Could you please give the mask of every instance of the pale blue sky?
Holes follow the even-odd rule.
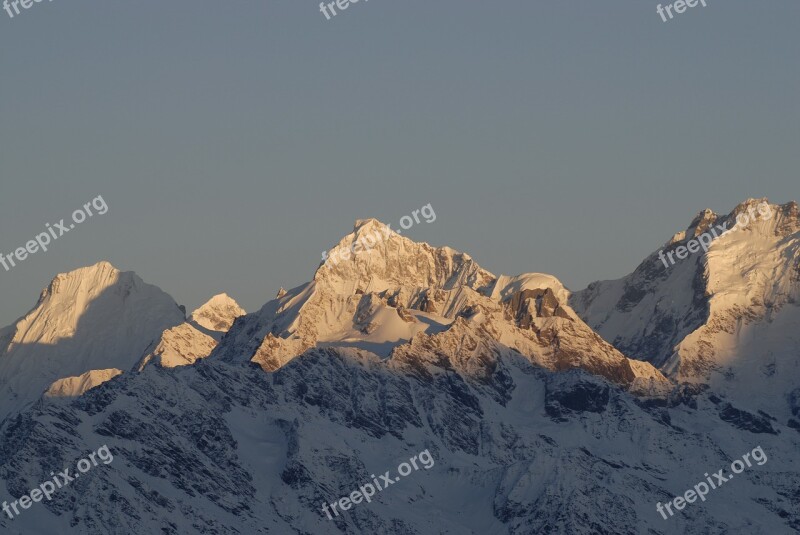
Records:
[[[191,310],[212,295],[225,290],[251,311],[273,297],[280,286],[291,287],[310,279],[322,252],[351,230],[355,218],[376,217],[389,223],[430,202],[438,221],[409,230],[409,237],[464,250],[493,273],[548,272],[576,290],[593,280],[622,277],[705,207],[724,212],[746,198],[765,196],[782,203],[798,198],[800,2],[712,0],[663,24],[652,1],[361,1],[329,22],[318,12],[319,3],[307,0],[210,2],[206,0],[114,2],[54,0],[37,4],[12,20],[0,10],[0,252],[7,254],[99,194],[111,208],[9,271],[0,270],[0,324],[8,324],[34,305],[40,290],[56,274],[105,259],[158,285]]]

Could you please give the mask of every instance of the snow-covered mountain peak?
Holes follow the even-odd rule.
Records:
[[[521,355],[538,366],[553,370],[583,368],[624,385],[648,391],[670,385],[650,364],[632,365],[625,356],[597,336],[568,306],[569,293],[556,277],[539,273],[496,277],[479,266],[469,255],[444,247],[418,243],[397,234],[376,219],[357,220],[354,231],[332,249],[310,283],[290,291],[238,322],[218,350],[219,357],[228,360],[248,359],[271,373],[313,348],[346,347],[368,351],[384,359],[439,358],[434,355],[423,357],[419,351],[422,343],[452,357],[452,366],[470,374],[504,355]],[[459,353],[467,346],[475,348],[474,361]]]
[[[790,205],[771,205],[767,198],[750,198],[738,204],[727,214],[719,214],[708,208],[700,211],[692,220],[686,229],[678,232],[667,242],[666,246],[677,246],[686,241],[708,232],[721,234],[730,229],[754,231],[763,234],[772,232],[774,224],[764,224],[768,221],[773,220],[773,216],[783,212]]]
[[[756,399],[773,414],[788,413],[785,397],[795,388],[798,376],[796,352],[798,345],[793,326],[800,321],[800,228],[797,203],[770,204],[766,198],[751,198],[739,204],[727,215],[718,215],[708,210],[701,212],[688,229],[642,262],[631,275],[615,281],[600,281],[573,295],[571,304],[586,322],[626,354],[652,363],[669,375],[681,381],[709,383],[717,392],[727,393],[744,404]],[[708,247],[698,246],[704,238]]]
[[[496,277],[480,267],[470,256],[447,247],[434,247],[426,243],[413,241],[399,234],[386,225],[375,219],[357,220],[353,231],[342,239],[327,254],[326,260],[319,267],[314,278],[315,282],[335,287],[337,291],[354,292],[380,291],[402,287],[435,287],[449,289],[462,285],[477,289],[488,286]]]
[[[354,234],[357,234],[361,232],[368,232],[376,230],[382,230],[386,228],[390,228],[390,225],[388,225],[375,218],[366,218],[364,219],[357,219],[354,224],[353,231]]]
[[[107,262],[99,263],[56,276],[42,292],[36,307],[12,325],[0,331],[0,421],[11,410],[37,399],[45,389],[58,379],[79,376],[91,370],[116,369],[129,370],[137,363],[149,345],[157,340],[163,331],[185,321],[183,313],[173,299],[157,287],[147,284],[133,272],[122,272]]]
[[[133,272],[122,272],[105,260],[91,266],[79,268],[70,272],[58,274],[41,293],[37,306],[15,324],[17,332],[11,343],[23,344],[33,341],[46,344],[53,343],[64,337],[72,337],[81,323],[103,321],[99,307],[116,308],[118,312],[125,304],[137,304],[152,299],[161,305],[174,317],[173,311],[180,314],[178,306],[168,295],[158,288],[147,284]]]
[[[228,331],[236,318],[246,314],[246,311],[239,306],[237,302],[226,294],[222,293],[214,296],[190,315],[189,321],[197,323],[201,327],[220,333],[224,333]]]
[[[167,368],[189,365],[200,359],[208,357],[231,327],[237,318],[246,314],[245,310],[241,308],[235,300],[223,293],[216,295],[192,313],[184,323],[164,331],[155,347],[144,356],[138,366],[140,370],[149,364],[154,363]]]
[[[57,469],[105,443],[119,460],[98,468],[14,520],[0,515],[0,531],[16,534],[64,532],[275,533],[711,533],[788,533],[798,527],[796,455],[800,423],[769,405],[740,410],[747,400],[766,401],[767,387],[788,401],[793,417],[800,415],[796,337],[798,265],[797,204],[774,207],[775,218],[751,224],[714,242],[707,255],[701,252],[666,270],[654,254],[633,275],[577,299],[613,327],[635,326],[642,341],[691,327],[699,337],[681,336],[677,365],[687,371],[706,361],[725,368],[711,388],[672,384],[651,364],[629,359],[582,321],[568,304],[569,293],[555,276],[538,273],[493,277],[462,253],[391,236],[361,272],[361,250],[305,285],[284,291],[257,312],[232,321],[241,309],[226,295],[215,296],[186,319],[169,299],[177,324],[146,350],[163,368],[193,363],[217,345],[208,325],[234,323],[210,359],[176,371],[149,366],[134,374],[105,358],[128,350],[143,315],[158,314],[159,300],[137,276],[119,273],[112,285],[105,281],[107,266],[97,266],[102,292],[81,308],[73,301],[85,298],[80,277],[64,276],[31,315],[44,332],[58,326],[48,307],[80,308],[77,332],[41,348],[42,360],[12,344],[21,325],[0,331],[0,369],[22,360],[21,377],[30,381],[41,366],[91,353],[93,369],[59,376],[40,401],[3,426],[0,413],[0,485],[9,497],[23,495]],[[757,444],[764,461],[707,500],[666,521],[652,507],[682,493],[705,471],[722,467]],[[318,507],[363,485],[368,474],[388,469],[424,449],[436,461],[367,503],[329,521]],[[351,240],[381,229],[377,220],[362,220]],[[725,221],[711,211],[702,213],[694,227]],[[91,338],[92,342],[119,341],[117,346],[99,347],[76,342]],[[95,316],[87,335],[80,326]],[[642,400],[621,390],[652,397]]]
[[[710,209],[706,208],[698,213],[691,222],[686,231],[680,232],[675,235],[671,243],[682,241],[688,236],[695,237],[707,231],[720,216]]]
[[[96,264],[56,275],[48,286],[41,292],[40,301],[46,298],[63,292],[67,295],[72,295],[80,292],[75,292],[76,288],[81,288],[87,292],[99,292],[118,281],[122,272],[106,261],[101,261]],[[130,277],[130,273],[125,276]]]

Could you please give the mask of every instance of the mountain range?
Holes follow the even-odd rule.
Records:
[[[548,274],[494,275],[465,253],[413,241],[374,219],[363,219],[331,249],[308,283],[280,293],[256,312],[247,313],[225,294],[216,295],[190,315],[161,289],[103,262],[55,277],[33,309],[0,333],[0,500],[12,501],[106,443],[116,458],[15,518],[0,516],[2,531],[14,534],[48,533],[125,534],[141,531],[166,534],[317,533],[483,534],[796,533],[800,530],[800,473],[796,461],[800,437],[800,308],[800,221],[797,203],[771,204],[765,199],[749,199],[723,215],[705,209],[623,279],[596,282],[575,293]],[[665,520],[655,509],[759,445],[770,459]],[[403,478],[372,498],[330,519],[321,509],[426,449],[436,465]],[[735,228],[671,265],[660,259],[719,227]]]

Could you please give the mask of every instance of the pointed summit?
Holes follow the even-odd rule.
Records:
[[[231,298],[225,293],[215,296],[192,313],[187,321],[164,332],[154,350],[146,355],[139,365],[139,369],[144,368],[148,363],[153,362],[167,368],[189,365],[210,355],[224,335],[231,327],[236,319],[247,313]]]
[[[313,347],[358,348],[381,358],[404,362],[414,370],[424,352],[431,366],[449,359],[447,366],[469,375],[490,373],[499,358],[522,356],[534,364],[554,371],[579,367],[639,391],[664,390],[670,383],[648,363],[634,363],[604,341],[579,319],[567,303],[569,293],[555,277],[537,273],[498,278],[480,267],[470,256],[447,247],[436,247],[407,239],[376,219],[357,220],[353,231],[332,248],[310,282],[265,305],[259,312],[244,317],[214,354],[225,360],[249,360],[272,372]]]
[[[416,242],[402,236],[383,223],[375,219],[356,220],[353,232],[347,235],[327,253],[326,258],[317,271],[313,280],[338,287],[342,286],[361,291],[377,291],[404,286],[433,287],[451,288],[460,285],[467,285],[476,290],[487,286],[495,278],[491,273],[481,268],[470,256],[447,247],[435,247],[423,242]]]
[[[106,261],[101,261],[93,265],[79,268],[70,272],[58,274],[43,291],[41,295],[42,299],[49,295],[55,294],[61,291],[71,292],[75,291],[77,287],[89,288],[93,288],[97,291],[101,291],[110,285],[118,281],[122,272]]]
[[[797,260],[800,249],[800,224],[797,203],[771,204],[762,199],[749,199],[737,205],[727,215],[705,210],[695,217],[687,230],[679,233],[660,251],[652,253],[630,274],[618,280],[596,282],[571,297],[571,304],[580,316],[602,336],[628,355],[650,362],[678,381],[705,383],[744,406],[758,398],[761,407],[774,415],[791,414],[786,400],[797,387],[797,344],[792,330],[800,321],[800,265]],[[698,246],[701,237],[705,239],[706,247]]]
[[[79,376],[92,370],[116,369],[130,370],[148,347],[158,339],[161,333],[184,320],[183,314],[173,299],[157,287],[147,284],[133,272],[122,272],[106,261],[58,275],[42,292],[36,306],[16,323],[0,331],[0,421],[7,412],[37,399],[48,386],[58,379]]]
[[[189,318],[189,323],[194,322],[204,328],[219,333],[223,334],[229,330],[236,318],[246,314],[246,311],[239,306],[237,302],[226,294],[222,293],[214,296],[207,302],[192,313]]]

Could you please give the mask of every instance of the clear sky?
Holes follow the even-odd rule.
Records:
[[[12,19],[0,10],[0,252],[7,255],[99,194],[108,202],[109,213],[92,218],[8,272],[0,269],[0,324],[6,325],[29,310],[53,275],[105,259],[158,285],[191,310],[216,293],[226,291],[251,312],[273,297],[280,287],[293,287],[310,279],[322,253],[350,231],[356,218],[375,217],[396,226],[402,216],[431,202],[438,220],[409,229],[408,237],[464,250],[493,273],[547,272],[577,290],[593,280],[622,277],[705,207],[724,213],[746,198],[766,196],[776,203],[799,199],[800,139],[800,1],[709,0],[664,24],[648,0],[570,1],[361,0],[328,22],[314,0],[51,1],[37,3]]]

